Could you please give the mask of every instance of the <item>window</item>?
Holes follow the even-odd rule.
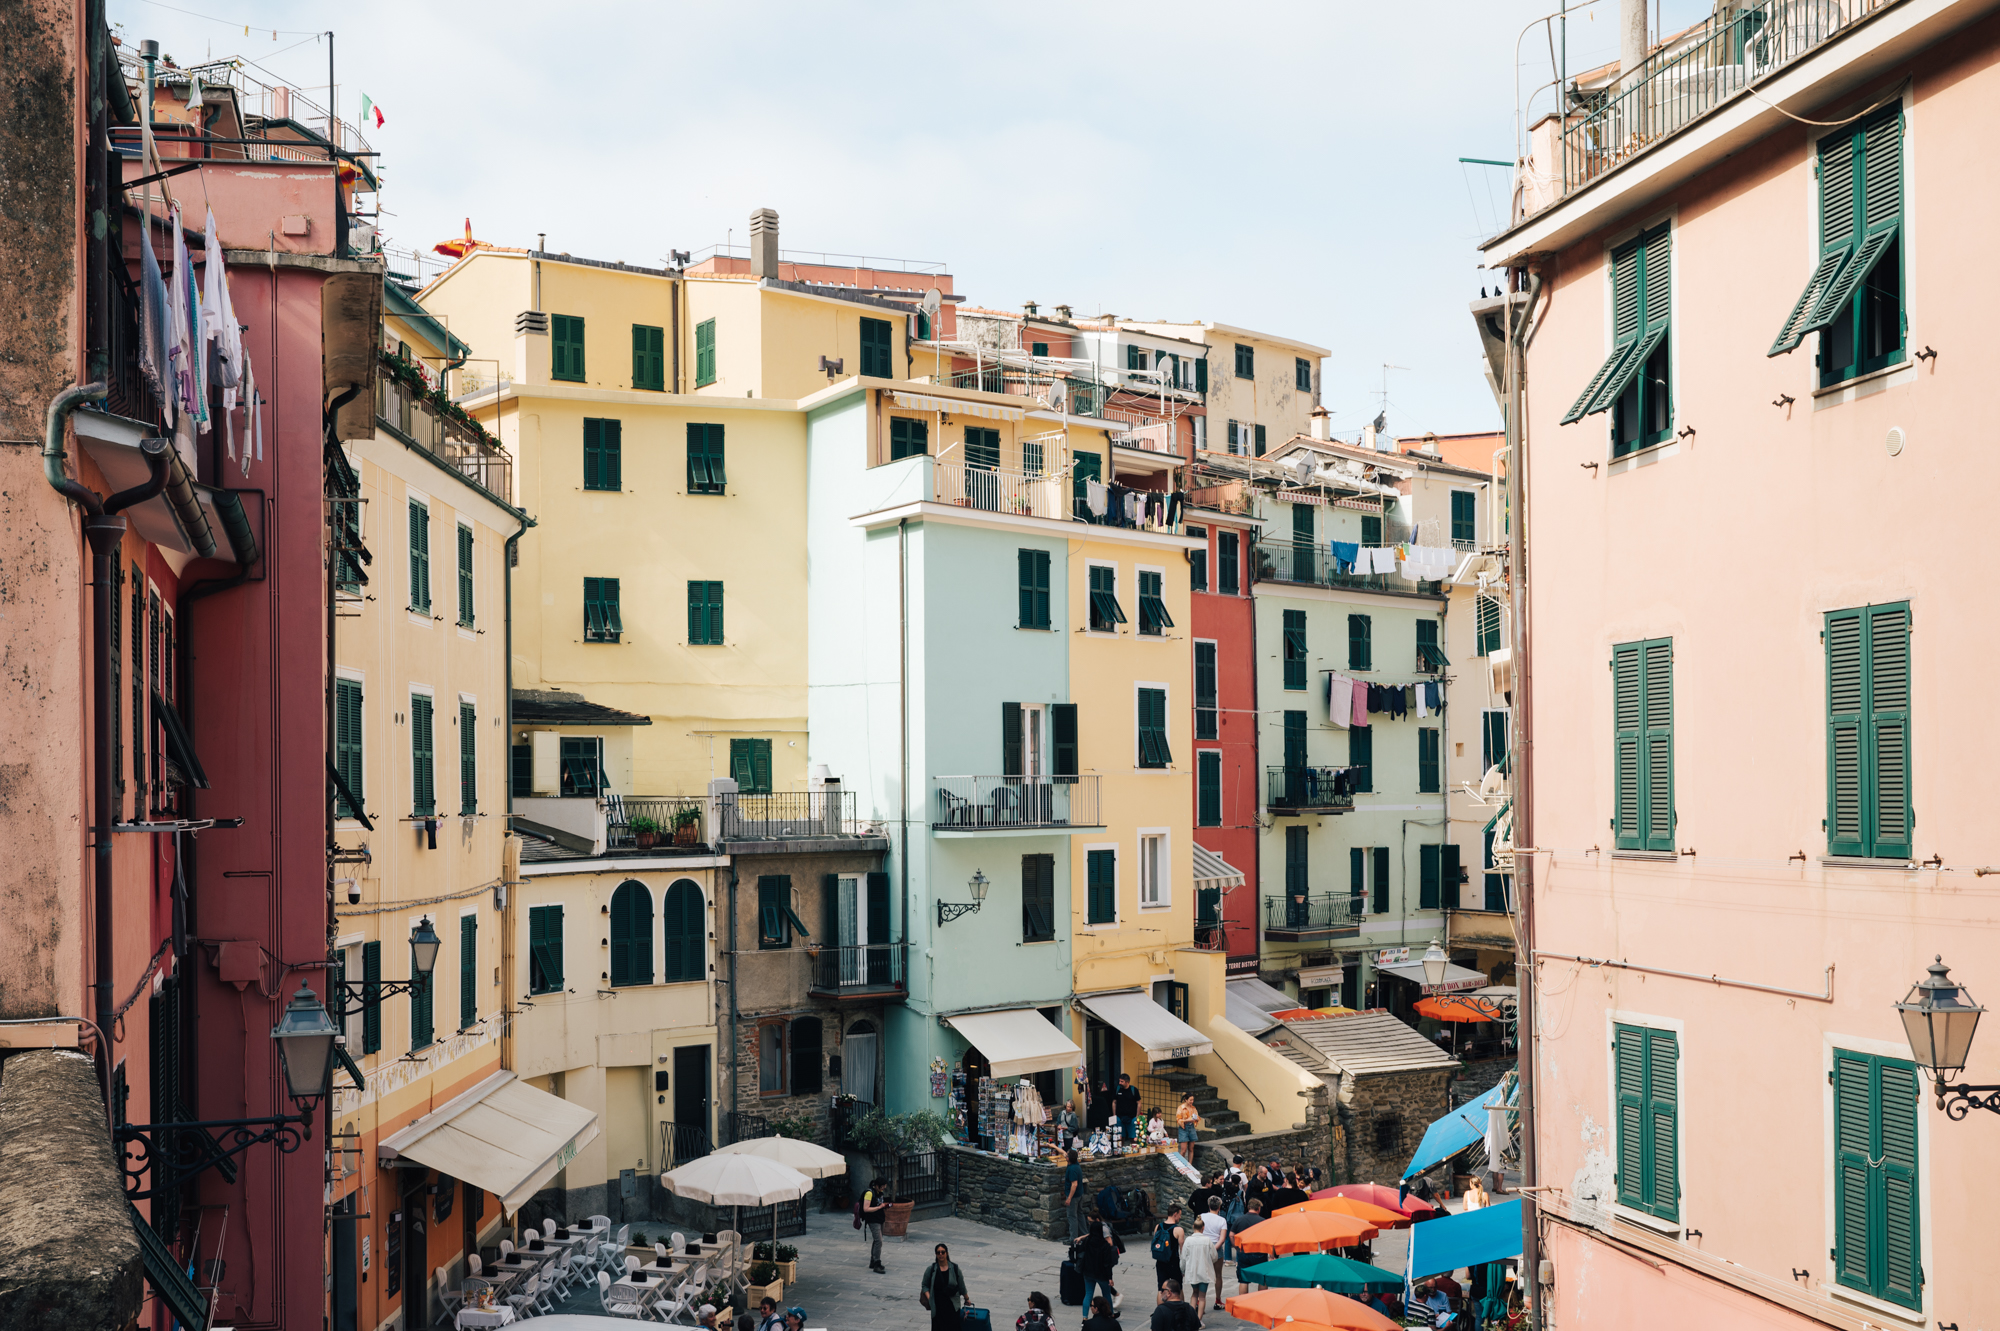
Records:
[[[1163,907],[1170,904],[1167,855],[1167,837],[1160,834],[1145,834],[1138,838],[1138,898],[1141,909]]]
[[[459,1001],[460,1009],[459,1030],[465,1030],[475,1025],[478,1019],[477,1008],[477,952],[478,918],[475,913],[460,916],[459,965]]]
[[[764,1096],[782,1096],[786,1094],[786,1023],[781,1020],[760,1023],[758,1030],[759,1068],[759,1093]]]
[[[1093,565],[1088,567],[1089,593],[1089,613],[1088,626],[1092,632],[1116,632],[1118,625],[1128,622],[1116,598],[1116,568],[1111,566]]]
[[[1137,575],[1139,594],[1140,634],[1160,636],[1163,629],[1175,626],[1163,602],[1163,573],[1140,571]]]
[[[550,319],[551,343],[551,378],[558,380],[581,382],[585,379],[584,321],[582,317],[551,314]]]
[[[1023,549],[1017,551],[1019,587],[1019,628],[1047,630],[1051,627],[1049,589],[1049,553],[1043,550]]]
[[[720,645],[724,643],[724,584],[720,581],[691,580],[687,583],[688,625],[688,642],[692,645]]]
[[[724,495],[727,482],[725,463],[725,427],[720,424],[689,423],[686,428],[687,448],[687,493]]]
[[[410,699],[410,720],[412,767],[412,812],[414,816],[427,817],[436,814],[435,776],[434,705],[432,697],[424,694],[413,694]]]
[[[662,983],[702,981],[706,978],[706,938],[705,901],[701,887],[690,879],[679,879],[669,886],[663,900],[664,946]]]
[[[1349,765],[1355,769],[1353,776],[1353,790],[1357,793],[1372,793],[1372,748],[1373,728],[1357,725],[1348,729],[1349,745]]]
[[[1205,357],[1195,361],[1195,388],[1197,392],[1205,394],[1208,390],[1208,378],[1207,361]]]
[[[716,380],[715,319],[698,322],[695,329],[695,364],[697,388],[713,384]]]
[[[1137,715],[1139,746],[1139,767],[1148,769],[1167,768],[1171,763],[1166,716],[1166,690],[1141,688],[1137,690]]]
[[[891,322],[884,320],[864,317],[859,320],[859,339],[860,343],[859,372],[862,376],[892,379],[896,377],[893,368],[893,338]]]
[[[665,385],[664,329],[634,324],[632,328],[632,387],[636,390],[664,391]]]
[[[1197,641],[1194,649],[1195,739],[1213,739],[1218,738],[1217,657],[1217,643],[1210,641]]]
[[[559,740],[559,794],[569,797],[596,796],[606,789],[602,766],[602,738],[588,736],[561,736]]]
[[[337,679],[336,684],[336,731],[335,748],[336,770],[345,791],[338,796],[337,817],[354,818],[360,813],[364,798],[364,776],[362,722],[363,688],[359,681]]]
[[[1459,849],[1455,844],[1420,845],[1420,909],[1458,909],[1462,872]]]
[[[1828,724],[1828,851],[1829,855],[1908,859],[1912,854],[1913,821],[1910,804],[1910,612],[1907,602],[1828,613],[1825,620]]]
[[[653,980],[652,933],[653,907],[651,891],[646,885],[635,880],[625,880],[613,893],[610,903],[610,982],[612,986],[651,984]]]
[[[1307,896],[1310,888],[1309,861],[1310,829],[1303,826],[1287,826],[1285,840],[1284,880],[1288,903],[1288,922],[1299,928],[1305,924],[1303,905],[1298,899]]]
[[[1382,518],[1378,515],[1364,514],[1361,519],[1361,546],[1378,547],[1382,545]]]
[[[1302,610],[1284,610],[1282,617],[1283,657],[1283,687],[1288,690],[1305,690],[1307,686],[1307,670],[1306,613]]]
[[[1482,595],[1475,598],[1475,627],[1476,641],[1475,656],[1488,657],[1501,648],[1501,607],[1497,598]]]
[[[737,738],[730,741],[731,776],[738,783],[738,794],[769,794],[772,789],[772,741],[767,738]]]
[[[1217,750],[1202,750],[1197,752],[1197,826],[1222,827],[1222,753]]]
[[[588,491],[619,491],[622,487],[622,421],[614,419],[585,418],[583,422],[583,488]]]
[[[1402,1136],[1399,1116],[1392,1113],[1374,1119],[1374,1136],[1377,1153],[1393,1156],[1402,1154]]]
[[[517,744],[510,747],[510,783],[511,793],[517,796],[533,795],[533,749],[531,744]]]
[[[1670,308],[1671,234],[1665,223],[1611,253],[1613,350],[1561,421],[1563,425],[1606,410],[1612,410],[1613,457],[1668,440],[1672,431],[1669,322]]]
[[[1476,495],[1470,491],[1453,490],[1450,496],[1451,517],[1450,538],[1455,546],[1471,547],[1476,541]]]
[[[1503,709],[1492,709],[1482,712],[1482,774],[1487,770],[1507,763],[1509,748],[1509,713]]]
[[[1418,793],[1436,793],[1440,791],[1440,731],[1436,728],[1420,727],[1417,732]]]
[[[1491,912],[1504,913],[1508,911],[1504,874],[1494,871],[1493,846],[1494,834],[1490,826],[1482,834],[1482,855],[1484,910]]]
[[[456,527],[458,564],[457,590],[458,594],[457,626],[469,628],[475,624],[474,547],[474,534],[470,525],[460,524]]]
[[[408,504],[409,556],[409,610],[429,615],[431,608],[429,549],[430,518],[427,504],[413,500]]]
[[[414,986],[409,990],[410,1050],[415,1051],[426,1048],[434,1042],[434,1010],[436,990],[443,978],[434,974],[430,981],[420,986]]]
[[[1054,856],[1050,854],[1031,854],[1022,856],[1021,869],[1023,916],[1023,942],[1052,941],[1055,937],[1054,908]]]
[[[925,454],[928,450],[928,422],[904,417],[892,417],[890,421],[890,460]]]
[[[1819,332],[1819,382],[1828,386],[1903,360],[1902,264],[1899,244],[1902,213],[1902,121],[1900,105],[1892,107],[1818,141],[1820,259],[1768,354],[1773,356],[1794,350],[1808,333]]]
[[[373,561],[362,542],[360,481],[344,454],[337,449],[329,452],[326,476],[327,496],[331,504],[331,524],[334,528],[333,548],[338,551],[336,585],[341,592],[357,593],[368,580],[362,565]],[[119,612],[114,608],[113,619],[114,667],[119,633]],[[114,584],[121,588],[124,581],[123,566],[121,562],[114,566]],[[119,750],[114,741],[114,753]]]
[[[362,1051],[364,1055],[379,1052],[382,1046],[381,942],[371,941],[362,945]]]
[[[1295,387],[1299,392],[1312,393],[1312,362],[1305,358],[1295,358]]]
[[[1266,426],[1258,423],[1254,428],[1254,452],[1256,456],[1264,456],[1266,451]]]
[[[1188,560],[1190,568],[1190,591],[1208,591],[1208,553],[1206,547],[1208,532],[1206,527],[1191,525],[1184,530],[1187,536],[1203,542],[1203,548],[1188,551]]]
[[[823,1088],[822,1023],[818,1017],[803,1016],[793,1019],[790,1025],[790,1053],[791,1093],[797,1095],[818,1094]]]
[[[1914,1309],[1922,1306],[1918,1137],[1921,1085],[1917,1069],[1909,1062],[1837,1049],[1833,1055],[1835,1230],[1833,1261],[1838,1284]]]
[[[1031,345],[1031,354],[1036,357],[1047,357],[1049,354],[1049,344],[1045,342],[1033,342]]]
[[[1421,671],[1434,672],[1449,664],[1438,644],[1438,622],[1430,619],[1420,619],[1415,622],[1416,668]]]
[[[1302,710],[1286,710],[1281,713],[1282,752],[1283,765],[1289,775],[1299,772],[1307,766],[1306,712]],[[1305,792],[1301,788],[1298,793],[1301,798]]]
[[[1093,849],[1086,852],[1087,892],[1087,924],[1116,924],[1116,851],[1109,849]]]
[[[1234,345],[1234,373],[1237,378],[1254,378],[1254,347],[1239,343]]]
[[[1614,830],[1617,849],[1674,851],[1672,672],[1671,638],[1615,646],[1613,659],[1615,730]]]
[[[1677,1037],[1674,1031],[1622,1024],[1614,1026],[1614,1053],[1617,1101],[1616,1138],[1616,1181],[1618,1203],[1669,1221],[1678,1220],[1678,1155]]]
[[[478,812],[477,775],[476,708],[472,703],[460,701],[458,716],[461,800],[461,816],[472,816]]]
[[[1350,614],[1348,618],[1349,638],[1348,668],[1352,670],[1361,671],[1372,670],[1372,628],[1370,616],[1361,614]]]
[[[1316,536],[1314,507],[1306,504],[1293,504],[1291,508],[1293,580],[1308,584],[1317,582]]]
[[[982,427],[966,427],[964,448],[966,467],[987,470],[997,470],[1000,462],[1000,438],[998,430]]]
[[[1233,455],[1239,455],[1247,451],[1244,443],[1245,427],[1237,421],[1232,419],[1227,422],[1227,452]]]
[[[762,875],[757,880],[759,922],[758,947],[765,950],[790,948],[794,931],[803,937],[810,937],[810,932],[799,920],[792,907],[792,886],[790,875]]]
[[[1052,775],[1058,777],[1073,777],[1079,774],[1077,708],[1075,704],[1055,703],[1049,707],[1050,716]]]
[[[1240,538],[1238,533],[1231,531],[1218,532],[1217,541],[1219,592],[1225,595],[1238,595],[1240,590],[1239,583],[1239,558]]]
[[[1142,371],[1150,368],[1150,357],[1146,348],[1134,345],[1129,345],[1125,348],[1126,356],[1126,371],[1132,371],[1137,370]]]
[[[917,340],[926,341],[931,340],[933,336],[931,318],[929,314],[920,309],[915,313],[916,331]]]
[[[617,643],[622,633],[618,579],[585,577],[584,583],[583,605],[584,609],[584,641]]]

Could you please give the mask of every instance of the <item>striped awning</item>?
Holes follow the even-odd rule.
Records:
[[[953,399],[896,391],[893,396],[896,405],[903,408],[1009,421],[1021,421],[1024,416],[1024,409],[980,402]]]
[[[1245,880],[1242,871],[1235,869],[1221,856],[1196,843],[1192,848],[1193,856],[1193,877],[1196,888],[1230,888],[1242,886]]]

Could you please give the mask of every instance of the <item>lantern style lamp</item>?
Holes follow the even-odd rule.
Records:
[[[936,903],[939,926],[965,915],[979,911],[987,894],[990,882],[981,869],[976,869],[968,884],[972,899],[969,903],[948,903],[941,900]]]
[[[1980,1016],[1985,1012],[1959,984],[1949,978],[1949,972],[1939,956],[1928,969],[1928,976],[1914,985],[1903,1003],[1896,1004],[1916,1065],[1933,1078],[1939,1108],[1944,1109],[1947,1090],[1967,1091],[1995,1088],[1947,1088],[1948,1077],[1963,1072]],[[2000,1104],[1987,1104],[1989,1108],[2000,1109]],[[1951,1116],[1962,1117],[1962,1111]]]
[[[986,897],[989,885],[989,881],[981,869],[977,869],[968,883],[972,898],[975,902],[982,903]]]
[[[412,931],[410,941],[412,963],[411,972],[412,978],[420,987],[427,983],[434,969],[442,941],[434,930],[430,917],[425,916]]]
[[[1449,963],[1449,959],[1439,940],[1434,939],[1422,958],[1422,967],[1426,986],[1434,990],[1443,984]]]
[[[287,1006],[271,1034],[278,1047],[288,1093],[306,1115],[329,1091],[338,1027],[311,989],[303,984]]]

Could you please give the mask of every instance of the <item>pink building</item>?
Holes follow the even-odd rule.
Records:
[[[1976,676],[1996,645],[1984,550],[2000,465],[1988,441],[1984,259],[2000,189],[1983,163],[2000,104],[2000,21],[1990,0],[1718,4],[1715,18],[1628,62],[1624,74],[1537,125],[1521,181],[1526,210],[1484,252],[1533,316],[1524,359],[1526,569],[1514,553],[1521,798],[1514,837],[1534,948],[1533,1162],[1544,1308],[1563,1329],[1993,1326],[1996,1309],[1989,1175],[2000,1156],[2000,1118],[1940,1112],[1895,1008],[1938,953],[1974,995],[2000,994],[2000,936],[1985,879],[2000,847],[1978,777],[1994,733]],[[2000,1034],[1974,1042],[1960,1082],[2000,1083]]]

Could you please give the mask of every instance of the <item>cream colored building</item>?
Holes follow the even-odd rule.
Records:
[[[1207,451],[1259,456],[1291,437],[1308,433],[1321,395],[1321,363],[1330,350],[1301,341],[1210,321],[1119,321],[1119,329],[1205,345],[1205,379],[1201,386],[1207,414],[1202,447]]]

